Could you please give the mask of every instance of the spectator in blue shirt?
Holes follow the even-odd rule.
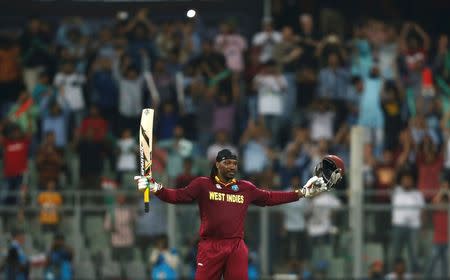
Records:
[[[56,234],[50,251],[47,257],[47,265],[45,271],[45,280],[71,280],[73,275],[72,270],[72,260],[73,254],[72,249],[65,244],[64,235],[60,233]]]
[[[14,239],[10,243],[7,256],[1,265],[0,268],[4,273],[4,278],[1,279],[10,280],[29,280],[29,272],[30,266],[28,258],[25,254],[23,247],[25,242],[25,238],[24,231],[20,229],[16,229],[12,233],[12,237]]]

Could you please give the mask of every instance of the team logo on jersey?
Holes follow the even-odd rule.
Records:
[[[218,189],[222,189],[223,188],[219,185],[221,184],[216,184],[216,188]]]
[[[239,191],[239,187],[235,184],[236,185],[232,185],[231,188],[232,190],[236,192]]]

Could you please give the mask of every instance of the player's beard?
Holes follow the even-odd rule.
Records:
[[[220,172],[221,177],[227,181],[229,181],[233,179],[234,179],[236,171],[222,171],[224,172]]]

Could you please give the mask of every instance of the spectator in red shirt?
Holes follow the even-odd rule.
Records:
[[[93,131],[93,141],[97,142],[101,142],[105,141],[107,136],[108,130],[108,124],[106,120],[101,116],[97,107],[95,106],[91,106],[89,114],[81,123],[79,128],[79,132],[81,136],[86,136],[87,132]]]
[[[197,177],[192,173],[193,161],[191,158],[185,158],[183,164],[183,173],[181,174],[176,178],[175,185],[176,188],[182,188],[190,183],[193,179]]]
[[[437,195],[433,197],[432,203],[439,208],[433,211],[433,225],[434,229],[433,244],[432,250],[428,265],[426,268],[426,273],[423,275],[427,275],[428,277],[432,277],[434,268],[437,262],[441,261],[441,276],[448,276],[447,268],[448,260],[447,252],[448,240],[448,210],[447,208],[449,200],[449,183],[447,179],[444,179],[441,183],[441,187]]]
[[[3,151],[3,162],[4,168],[3,173],[7,186],[7,194],[5,199],[3,202],[6,204],[13,205],[17,203],[18,199],[19,188],[22,183],[23,176],[27,169],[28,153],[31,137],[23,133],[17,125],[13,125],[3,136],[4,129],[0,128],[0,141]]]
[[[430,201],[439,189],[439,176],[443,168],[443,154],[439,151],[437,146],[429,135],[425,135],[419,147],[417,160],[418,178],[418,186],[419,190],[423,193],[427,201]]]

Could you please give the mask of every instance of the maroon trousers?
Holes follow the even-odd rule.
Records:
[[[248,280],[248,250],[243,240],[236,238],[237,239],[201,240],[198,245],[197,263],[197,267],[195,279],[198,280],[220,280],[222,275],[225,280]]]

